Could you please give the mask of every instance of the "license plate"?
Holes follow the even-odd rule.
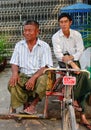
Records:
[[[75,85],[76,83],[76,77],[68,76],[64,76],[63,79],[63,84],[66,85]]]

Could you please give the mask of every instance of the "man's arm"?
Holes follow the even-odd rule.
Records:
[[[19,69],[17,65],[12,64],[11,68],[12,72],[12,75],[9,81],[9,85],[13,87],[15,86],[18,81],[19,83],[19,79],[18,70]]]
[[[75,69],[79,70],[80,68],[72,61],[71,60],[68,64],[74,69]],[[80,72],[81,71],[76,71],[73,73],[79,74]]]
[[[35,83],[38,77],[39,77],[43,74],[44,70],[48,67],[43,67],[35,73],[28,81],[25,85],[26,85],[26,89],[29,90],[33,90],[34,88]]]

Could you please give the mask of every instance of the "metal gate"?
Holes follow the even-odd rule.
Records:
[[[53,34],[54,33],[55,33],[58,28],[58,23],[57,18],[58,20],[58,14],[61,7],[66,6],[72,4],[73,4],[77,1],[75,0],[0,0],[0,35],[4,35],[4,36],[9,38],[7,38],[8,44],[8,52],[9,50],[12,54],[12,51],[16,42],[23,38],[22,35],[22,27],[25,20],[29,19],[33,19],[38,21],[40,25],[40,31],[41,29],[40,38],[43,40],[47,42],[51,47],[51,38]]]

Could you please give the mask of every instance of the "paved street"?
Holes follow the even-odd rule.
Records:
[[[49,113],[48,113],[51,118],[49,119],[25,119],[23,120],[19,123],[17,122],[13,119],[0,119],[0,130],[17,130],[15,129],[20,130],[37,130],[35,129],[40,130],[61,130],[61,119],[59,118],[60,116],[60,108],[58,103],[49,103]],[[10,99],[10,95],[7,89],[7,84],[11,74],[11,72],[9,68],[7,68],[2,72],[0,74],[0,114],[8,114],[9,108]],[[38,111],[38,113],[43,113],[44,102],[44,98],[43,101],[38,103],[37,109]],[[88,130],[84,127],[82,125],[81,127],[78,123],[78,126],[79,130]],[[90,109],[91,109],[91,108],[87,108]],[[58,119],[55,118],[57,117]]]

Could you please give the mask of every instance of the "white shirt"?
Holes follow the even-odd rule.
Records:
[[[59,30],[53,35],[52,39],[53,47],[55,55],[58,60],[58,61],[62,61],[63,54],[67,52],[71,55],[73,56],[75,61],[79,60],[79,59],[83,52],[84,48],[83,42],[81,34],[77,31],[70,29],[70,34],[69,38],[66,38],[63,33],[61,29]]]
[[[15,64],[15,65],[19,66],[20,70],[20,72],[25,74],[29,76],[33,76],[31,75],[33,74],[37,71],[42,67],[45,67],[46,65],[51,66],[53,66],[52,56],[50,47],[49,46],[46,42],[43,41],[38,39],[36,44],[33,48],[31,52],[30,51],[27,45],[26,40],[22,40],[16,44],[13,54],[10,61],[11,64]]]
[[[91,67],[91,47],[89,47],[86,49],[85,50],[80,58],[81,69],[87,69]]]

